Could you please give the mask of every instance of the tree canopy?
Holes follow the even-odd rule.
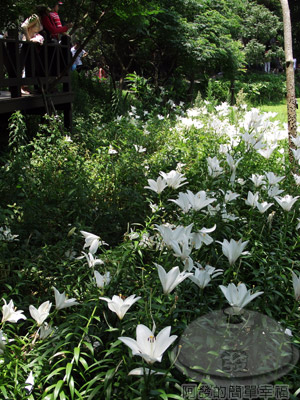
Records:
[[[231,79],[248,64],[262,64],[264,60],[264,53],[272,39],[276,40],[274,51],[277,57],[283,42],[280,3],[276,0],[221,0],[217,2],[210,0],[154,0],[148,1],[126,0],[104,0],[100,2],[93,0],[65,0],[59,12],[63,22],[73,22],[74,26],[70,32],[72,39],[81,41],[88,48],[90,68],[106,65],[114,79],[122,84],[127,74],[134,72],[152,81],[156,87],[181,77],[192,82],[215,74],[222,73]],[[19,27],[24,19],[35,12],[36,3],[32,0],[22,0],[18,2],[6,0],[0,3],[0,11],[2,16],[1,25],[2,30],[12,26]],[[296,11],[299,7],[296,1],[289,1]],[[294,21],[295,29],[299,29],[299,22]],[[53,2],[47,0],[46,4],[53,7]]]

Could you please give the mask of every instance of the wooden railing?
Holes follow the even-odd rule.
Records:
[[[43,45],[27,41],[21,41],[13,34],[4,39],[0,39],[0,90],[9,90],[12,98],[21,97],[21,86],[33,86],[38,91],[49,92],[70,92],[70,67],[71,61],[70,42],[69,37],[64,36],[61,44],[44,41]],[[61,76],[59,82],[63,84],[54,85],[55,80]]]

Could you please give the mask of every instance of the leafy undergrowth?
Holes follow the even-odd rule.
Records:
[[[270,122],[270,116],[255,109],[248,111],[243,106],[232,108],[224,103],[219,106],[203,102],[185,112],[170,102],[170,115],[148,115],[131,108],[129,115],[101,125],[96,114],[78,124],[78,132],[71,138],[64,136],[57,121],[51,120],[51,136],[39,134],[34,141],[15,150],[2,169],[1,200],[3,228],[0,232],[2,296],[4,301],[0,338],[0,391],[3,399],[184,399],[182,384],[197,384],[199,390],[211,382],[207,372],[202,370],[202,385],[189,371],[185,374],[175,366],[185,355],[180,338],[193,321],[224,309],[233,314],[248,332],[255,332],[257,342],[271,330],[265,325],[252,327],[246,317],[254,312],[274,322],[279,336],[299,350],[299,297],[300,247],[299,176],[297,172],[299,150],[294,149],[295,166],[288,162],[287,133],[275,122]],[[207,355],[200,339],[211,345],[211,353],[219,356],[217,344],[210,335],[201,335],[201,324],[194,349],[198,365],[185,365],[193,369],[206,368]],[[272,385],[287,385],[292,399],[299,393],[299,366],[291,366],[284,374],[268,381]],[[264,350],[267,359],[273,350],[281,361],[286,355],[279,339],[272,337]],[[295,148],[300,147],[300,140],[295,138]]]

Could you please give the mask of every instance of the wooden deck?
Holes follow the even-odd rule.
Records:
[[[41,94],[36,94],[22,95],[19,97],[12,98],[10,91],[0,91],[0,114],[11,114],[17,110],[24,111],[29,114],[39,114],[43,115],[47,113],[47,109],[45,105],[45,97]],[[53,104],[56,110],[64,111],[64,123],[67,128],[71,128],[72,123],[70,113],[72,113],[72,104],[74,97],[72,92],[65,93],[64,91],[60,93],[54,93],[49,96],[49,99]]]
[[[0,119],[4,120],[17,110],[23,111],[27,114],[38,114],[43,115],[46,113],[52,114],[59,110],[63,111],[65,127],[72,130],[72,104],[74,95],[71,90],[70,73],[71,59],[70,46],[70,42],[67,37],[64,44],[50,43],[45,42],[41,45],[36,43],[20,41],[16,35],[16,33],[12,33],[7,39],[0,39]],[[21,94],[21,86],[29,86],[33,94],[25,95]]]

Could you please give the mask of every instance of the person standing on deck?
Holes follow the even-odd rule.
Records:
[[[55,1],[57,2],[53,3],[53,7],[50,13],[50,16],[54,22],[55,26],[60,29],[61,28],[63,27],[60,17],[58,13],[59,7],[64,4],[60,1]],[[65,35],[68,33],[64,32],[61,34]],[[58,41],[58,34],[56,38]]]
[[[50,10],[51,11],[48,7],[44,5],[41,5],[37,7],[39,16],[40,16],[41,22],[44,28],[50,35],[52,40],[59,42],[58,41],[58,34],[64,33],[68,31],[73,25],[74,24],[69,23],[63,26],[59,27],[56,26],[54,21],[50,14]]]
[[[58,13],[59,7],[59,6],[63,4],[62,2],[55,2],[53,5],[52,9],[50,13],[50,15],[54,21],[55,24],[57,28],[61,28],[62,26],[62,24]]]

